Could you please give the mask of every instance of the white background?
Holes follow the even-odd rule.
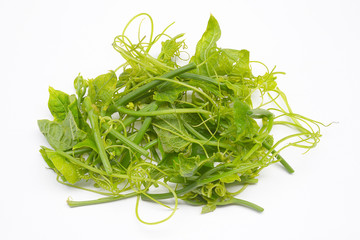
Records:
[[[0,0],[0,66],[1,140],[0,181],[1,187],[0,210],[0,239],[217,239],[359,239],[359,152],[359,87],[360,49],[359,22],[360,2],[347,0],[258,1],[254,0],[222,1],[129,1],[70,1]],[[65,204],[68,197],[78,200],[99,197],[58,184],[52,171],[48,170],[38,151],[40,145],[47,144],[38,129],[36,119],[51,118],[47,108],[48,86],[73,94],[73,81],[79,72],[86,78],[91,78],[115,68],[123,62],[121,58],[111,45],[113,38],[120,33],[129,19],[141,11],[153,15],[156,34],[172,22],[176,22],[169,31],[172,35],[185,32],[190,55],[205,29],[210,12],[219,20],[223,35],[217,46],[229,48],[248,49],[251,54],[251,60],[259,60],[288,74],[278,79],[279,87],[287,94],[294,111],[326,123],[338,122],[322,130],[323,137],[318,147],[304,155],[297,151],[287,151],[284,156],[297,172],[289,176],[281,167],[274,165],[262,172],[257,185],[248,188],[241,197],[265,207],[265,211],[261,214],[245,208],[233,206],[220,208],[211,214],[200,215],[201,208],[182,205],[171,220],[159,225],[147,226],[137,221],[134,211],[135,199],[101,205],[71,209]],[[145,220],[155,220],[168,213],[154,204],[143,203],[140,208]]]

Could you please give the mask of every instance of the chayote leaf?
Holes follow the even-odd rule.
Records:
[[[208,204],[204,206],[203,205],[201,213],[203,214],[212,212],[216,209],[216,205],[214,204]]]
[[[55,167],[53,163],[48,157],[46,153],[46,150],[43,148],[42,147],[39,151],[41,154],[44,160],[50,168],[54,169]]]
[[[219,86],[212,85],[214,84],[209,84],[205,82],[197,80],[190,80],[188,83],[189,85],[200,88],[205,92],[211,93],[212,94],[217,97],[220,97],[221,95],[221,93],[218,87]]]
[[[70,149],[79,142],[80,142],[86,138],[87,134],[83,130],[79,129],[74,118],[73,114],[69,111],[65,119],[61,122],[45,120],[38,120],[38,125],[41,131],[48,141],[51,146],[55,149],[64,151]]]
[[[189,89],[187,87],[176,84],[170,83],[166,83],[158,88],[158,89],[153,96],[153,99],[157,101],[163,101],[171,103],[175,103],[173,102],[178,99],[180,94]]]
[[[70,102],[68,106],[69,112],[70,110],[73,116],[75,121],[80,128],[81,122],[81,113],[79,111],[77,103],[77,99],[75,95],[70,95],[69,98]]]
[[[70,99],[70,103],[68,107],[69,111],[71,112],[73,116],[77,126],[82,130],[88,133],[92,131],[91,130],[88,124],[85,120],[84,117],[78,108],[77,99],[75,95],[70,95],[69,98]]]
[[[186,137],[188,134],[181,120],[174,114],[170,114],[168,115],[161,115],[156,117],[153,121],[154,129],[158,136],[160,140],[162,147],[163,151],[166,153],[183,151],[190,143],[189,141],[185,140],[182,136]]]
[[[220,49],[217,56],[216,61],[217,59],[214,69],[218,75],[236,75],[244,77],[248,77],[251,75],[251,71],[249,63],[250,63],[249,55],[249,51],[245,50],[225,49]]]
[[[181,153],[177,156],[179,157],[174,162],[174,168],[181,176],[185,177],[189,177],[194,176],[194,175],[199,167],[201,166],[201,162],[200,157],[199,155],[190,157],[185,157],[183,153]]]
[[[180,38],[184,36],[184,34],[180,34],[176,36],[161,43],[162,45],[161,51],[159,55],[158,56],[158,60],[172,67],[176,66],[175,65],[175,59],[174,59],[178,54],[179,56],[181,45],[182,47],[184,43],[184,39],[183,41],[176,41]]]
[[[84,96],[85,93],[88,86],[87,81],[83,79],[83,78],[80,74],[75,78],[74,83],[74,87],[76,91],[76,93],[80,99]]]
[[[69,95],[61,91],[55,89],[51,87],[49,87],[49,94],[50,94],[48,102],[48,107],[51,113],[54,117],[56,122],[57,121],[61,121],[65,119],[68,111],[68,107],[70,103],[70,100]]]
[[[64,177],[70,184],[73,184],[80,180],[79,175],[77,171],[77,167],[75,165],[68,161],[62,156],[55,152],[51,150],[45,150],[46,156],[50,159],[54,166]]]
[[[236,128],[236,140],[239,140],[243,138],[251,138],[255,135],[256,135],[259,129],[259,127],[254,119],[252,119],[249,115],[250,107],[245,102],[241,101],[237,98],[235,98],[234,103],[234,124]]]
[[[86,138],[84,141],[77,143],[74,147],[73,145],[73,149],[76,149],[84,147],[88,147],[92,149],[96,152],[98,152],[98,147],[96,145],[95,141],[90,138]]]
[[[114,71],[110,71],[109,73],[101,75],[93,79],[88,81],[89,89],[88,96],[90,96],[91,101],[97,105],[106,109],[110,103],[111,103],[114,92],[116,88],[117,77]]]
[[[251,71],[249,63],[249,51],[245,50],[225,49],[218,49],[216,42],[220,39],[221,33],[220,27],[217,21],[213,15],[211,15],[207,26],[206,30],[197,44],[195,53],[190,62],[193,62],[200,66],[198,68],[198,73],[204,75],[208,76],[219,75],[236,75],[244,77],[248,77],[251,76]]]
[[[220,39],[221,33],[220,27],[217,21],[213,15],[211,15],[208,21],[208,24],[206,30],[203,34],[201,39],[198,42],[196,46],[196,50],[194,55],[189,62],[193,62],[198,65],[200,65],[198,68],[198,73],[203,75],[210,76],[214,74],[213,67],[216,62],[217,48],[216,42]],[[206,62],[201,65],[200,64]]]
[[[251,91],[249,87],[243,84],[239,83],[231,83],[230,81],[226,81],[225,83],[228,89],[230,89],[233,93],[233,95],[241,100],[243,100],[248,104],[252,104],[251,98],[247,96],[249,96],[251,95]]]
[[[234,175],[230,175],[225,177],[220,178],[220,181],[224,183],[232,183],[236,181],[241,182],[240,176],[237,174],[232,174]]]

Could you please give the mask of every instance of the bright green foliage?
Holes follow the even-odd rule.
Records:
[[[236,141],[238,141],[242,139],[250,139],[254,137],[258,132],[259,127],[258,126],[255,120],[250,117],[250,107],[245,103],[236,98],[235,97],[234,106],[234,125],[236,128]]]
[[[77,171],[77,166],[71,163],[62,156],[55,152],[50,150],[48,150],[44,152],[46,152],[47,156],[51,161],[56,169],[60,172],[69,183],[73,184],[80,180]]]
[[[186,156],[185,157],[183,153],[181,153],[177,156],[179,157],[174,161],[174,169],[183,177],[190,177],[194,176],[199,167],[202,165],[201,162],[200,157],[199,155],[190,157]]]
[[[96,152],[98,152],[98,149],[94,140],[91,139],[93,138],[87,138],[83,141],[78,143],[74,146],[73,145],[73,149],[80,149],[86,147],[90,148]]]
[[[41,154],[43,158],[47,164],[51,169],[55,169],[55,167],[53,163],[49,158],[47,155],[46,150],[47,149],[41,148],[39,151]]]
[[[162,145],[162,148],[165,153],[176,152],[180,152],[184,150],[191,143],[185,139],[188,134],[181,120],[174,114],[170,115],[165,115],[156,117],[153,122],[154,129]]]
[[[249,56],[249,51],[245,50],[223,49],[219,49],[218,55],[215,57],[217,57],[217,61],[214,67],[217,74],[222,75],[235,75],[245,77],[250,77],[251,75],[251,71],[249,65],[250,61]]]
[[[237,174],[232,174],[234,175],[225,176],[227,177],[220,178],[220,181],[224,183],[232,183],[236,181],[241,182],[240,176]]]
[[[177,41],[177,40],[184,36],[184,34],[180,34],[172,38],[161,43],[162,45],[161,51],[157,59],[162,62],[172,67],[176,67],[176,63],[174,60],[175,57],[180,57],[181,50],[179,49],[184,48],[185,48],[184,41],[185,40]]]
[[[212,212],[216,209],[216,205],[214,204],[209,204],[205,205],[202,209],[201,213],[203,214],[207,213]]]
[[[54,149],[61,150],[69,150],[78,143],[86,138],[87,134],[83,130],[79,129],[73,116],[71,112],[69,111],[66,117],[63,121],[59,122],[46,120],[39,120],[38,123],[40,130],[44,135],[49,143]]]
[[[116,87],[117,79],[117,78],[114,71],[110,71],[109,73],[101,75],[96,78],[92,80],[89,80],[88,85],[89,83],[89,90],[88,94],[90,97],[92,102],[100,106],[105,108],[109,105],[111,101]]]
[[[49,87],[49,95],[50,93],[48,104],[49,109],[51,113],[57,121],[61,121],[64,120],[67,114],[69,105],[70,103],[70,99],[69,95],[61,91],[55,89],[51,87]]]
[[[214,65],[216,65],[217,59],[216,59],[218,54],[217,49],[216,42],[220,39],[221,33],[220,27],[217,21],[213,15],[211,15],[207,26],[206,30],[199,41],[196,46],[196,50],[195,54],[191,60],[198,65],[204,62],[205,64],[198,67],[198,73],[202,75],[212,76],[214,73]]]
[[[174,103],[178,98],[179,100],[179,96],[182,96],[183,92],[189,89],[185,86],[173,84],[169,83],[170,84],[165,84],[159,87],[157,91],[153,96],[153,99],[157,101],[163,101],[171,103]]]
[[[287,147],[297,147],[309,150],[319,142],[321,123],[293,112],[284,93],[279,89],[276,80],[280,72],[269,70],[263,63],[250,61],[250,51],[217,47],[221,34],[220,26],[215,17],[211,15],[206,29],[198,43],[193,56],[184,52],[186,46],[181,34],[172,37],[164,32],[154,36],[152,18],[146,13],[135,16],[127,25],[123,32],[113,41],[113,47],[126,61],[116,69],[88,81],[79,74],[74,81],[75,95],[70,95],[49,87],[50,96],[48,106],[55,120],[39,120],[38,125],[52,149],[42,147],[40,152],[49,168],[57,173],[59,182],[69,186],[101,194],[107,196],[99,199],[86,201],[68,201],[69,206],[73,207],[110,202],[137,196],[136,213],[139,220],[145,223],[139,216],[138,207],[140,199],[161,203],[162,199],[174,198],[175,202],[172,212],[168,218],[148,224],[160,223],[170,218],[177,208],[178,198],[192,205],[202,206],[202,213],[208,213],[223,205],[236,205],[248,207],[261,212],[264,208],[236,197],[250,184],[256,184],[263,168],[279,162],[291,174],[293,170],[280,154]],[[150,21],[150,34],[143,38],[140,33],[135,40],[125,34],[127,29],[141,15]],[[251,70],[252,64],[261,64],[265,70],[265,74],[254,76]],[[152,47],[160,43],[161,53],[155,57],[150,55]],[[274,131],[273,126],[285,126],[286,131],[281,135]],[[190,59],[188,64],[179,67],[179,60],[185,60],[187,55]],[[152,191],[160,186],[166,190],[161,193]],[[230,186],[238,186],[238,192],[229,191]],[[89,188],[89,182],[95,187]]]

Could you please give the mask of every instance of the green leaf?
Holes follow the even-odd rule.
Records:
[[[81,119],[81,115],[79,111],[77,103],[77,99],[75,95],[71,95],[70,94],[69,99],[70,102],[68,106],[69,112],[70,110],[72,114],[74,118],[74,119],[78,126],[82,125],[80,123]]]
[[[107,107],[111,102],[116,86],[117,79],[116,75],[114,71],[110,71],[109,73],[101,75],[92,80],[89,80],[89,90],[88,94],[90,97],[92,102],[99,106],[100,106],[106,109]]]
[[[88,133],[92,132],[88,124],[85,120],[78,107],[77,99],[75,95],[69,95],[70,103],[68,107],[69,111],[71,112],[73,116],[77,126],[82,130]]]
[[[249,99],[250,104],[251,102],[251,98],[248,97],[251,93],[250,89],[246,85],[239,83],[231,83],[228,81],[225,82],[225,83],[228,88],[233,91],[233,95],[240,99],[241,100],[245,99],[247,96],[247,99]]]
[[[70,184],[73,184],[80,180],[79,175],[77,172],[77,167],[73,164],[57,153],[51,150],[45,150],[47,156],[51,161],[56,169],[61,173]]]
[[[83,97],[86,91],[86,89],[88,86],[86,80],[84,80],[82,76],[80,74],[75,78],[74,83],[74,87],[76,91],[76,93],[80,99]]]
[[[257,76],[255,79],[256,84],[260,85],[261,88],[265,91],[269,91],[273,90],[277,87],[277,83],[276,81],[277,77],[272,72],[270,73],[266,73],[262,76]]]
[[[49,95],[50,93],[48,104],[49,109],[51,113],[54,117],[56,121],[60,121],[64,120],[66,116],[68,111],[68,107],[70,103],[69,95],[61,91],[55,89],[51,87],[49,87]]]
[[[163,115],[156,117],[153,121],[154,129],[158,136],[162,145],[163,151],[166,153],[182,151],[191,143],[183,138],[189,135],[188,134],[180,119],[174,114],[167,115]]]
[[[234,61],[233,70],[232,68],[231,74],[233,74],[240,75],[244,77],[248,77],[251,75],[251,71],[249,63],[250,63],[249,51],[245,50],[241,50],[225,49],[226,54]]]
[[[74,119],[73,115],[70,110],[66,117],[63,121],[59,122],[46,120],[38,120],[38,125],[41,131],[46,138],[49,143],[54,149],[58,150],[62,150],[62,151],[71,149],[75,145],[85,139],[87,134],[83,130],[79,129]]]
[[[217,21],[212,14],[209,19],[208,24],[206,30],[203,34],[202,37],[197,44],[196,49],[195,55],[192,57],[191,61],[198,65],[204,62],[204,64],[198,67],[198,73],[203,75],[210,76],[214,74],[213,67],[215,61],[216,63],[216,58],[214,58],[217,54],[217,47],[216,42],[220,39],[221,33],[220,27]]]
[[[153,99],[157,101],[163,101],[171,103],[175,103],[173,102],[178,99],[180,94],[189,89],[187,87],[176,84],[170,83],[169,82],[160,86],[155,94],[154,93]]]
[[[174,162],[174,169],[178,171],[181,176],[185,177],[189,177],[194,176],[194,175],[199,167],[201,166],[201,162],[199,154],[198,156],[189,157],[185,157],[183,153],[181,153],[177,156],[179,157]]]
[[[42,148],[38,151],[41,153],[41,154],[44,160],[50,168],[54,169],[55,167],[51,160],[49,159],[46,153],[46,150]]]
[[[232,183],[236,181],[241,182],[241,180],[238,174],[235,174],[231,175],[220,178],[220,181],[226,183]]]
[[[172,67],[176,66],[174,61],[176,60],[173,58],[177,56],[181,53],[179,52],[181,47],[184,43],[184,41],[176,41],[180,38],[184,36],[184,34],[180,34],[172,38],[161,43],[162,45],[161,51],[159,55],[158,56],[158,60],[159,60]]]
[[[212,212],[216,209],[216,205],[214,204],[208,204],[204,206],[203,205],[201,213],[203,214]]]
[[[243,138],[251,138],[256,134],[257,134],[259,127],[256,122],[256,121],[252,119],[249,115],[250,108],[246,103],[241,101],[237,98],[235,98],[234,105],[234,124],[236,128],[236,140],[239,140]]]
[[[70,110],[76,123],[79,128],[85,131],[88,131],[89,127],[85,120],[84,119],[78,107],[78,100],[75,95],[69,95],[61,91],[53,89],[54,88],[50,87],[49,90],[50,95],[48,105],[51,112],[54,117],[54,121],[58,122],[62,121],[66,118],[67,114]]]
[[[206,30],[197,44],[195,53],[191,60],[193,62],[200,66],[198,68],[198,73],[204,75],[208,76],[219,75],[228,75],[230,74],[245,77],[251,76],[251,71],[249,63],[249,51],[245,50],[225,49],[218,49],[216,42],[220,39],[221,33],[220,27],[215,17],[211,15]]]
[[[208,93],[208,95],[213,95],[217,97],[221,97],[222,96],[220,91],[219,87],[214,85],[215,84],[210,84],[206,82],[197,80],[189,80],[191,81],[187,82],[189,85],[200,88],[206,93]]]
[[[251,75],[251,71],[249,63],[249,51],[245,50],[225,49],[220,49],[217,57],[217,61],[215,67],[214,65],[214,69],[218,75],[239,75],[243,77],[248,77]]]
[[[97,147],[95,141],[89,138],[87,138],[83,141],[78,143],[74,146],[73,145],[73,149],[78,149],[84,147],[88,147],[92,149],[96,152],[98,152],[98,148]]]

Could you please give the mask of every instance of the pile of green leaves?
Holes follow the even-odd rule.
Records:
[[[139,220],[145,223],[138,215],[138,205],[140,199],[153,201],[170,208],[161,201],[165,199],[173,199],[174,206],[169,217],[156,223],[166,220],[174,214],[180,199],[191,204],[203,206],[202,213],[210,212],[223,205],[242,205],[262,212],[262,207],[235,197],[250,184],[255,184],[262,169],[279,161],[289,173],[294,171],[279,153],[288,146],[310,149],[316,145],[320,136],[320,123],[295,113],[291,109],[284,93],[277,87],[276,78],[281,72],[270,71],[264,64],[265,74],[254,76],[250,65],[263,63],[250,61],[249,51],[224,48],[216,46],[221,34],[217,20],[211,15],[206,29],[196,46],[195,55],[184,60],[186,46],[182,34],[172,37],[165,33],[166,29],[159,35],[153,36],[153,20],[148,14],[139,14],[130,20],[123,33],[115,38],[112,46],[126,61],[114,71],[110,71],[95,78],[86,80],[80,74],[74,81],[75,94],[70,95],[50,87],[48,107],[55,120],[38,120],[39,128],[52,148],[41,147],[40,151],[48,166],[57,174],[59,182],[72,187],[102,194],[102,198],[86,201],[68,200],[68,205],[72,207],[116,201],[131,197],[137,197],[136,213]],[[131,23],[140,16],[144,16],[151,22],[150,37],[138,38],[135,44],[124,34]],[[275,124],[291,128],[292,132],[280,138],[272,135]],[[156,57],[150,55],[151,48],[161,42],[160,54]]]

